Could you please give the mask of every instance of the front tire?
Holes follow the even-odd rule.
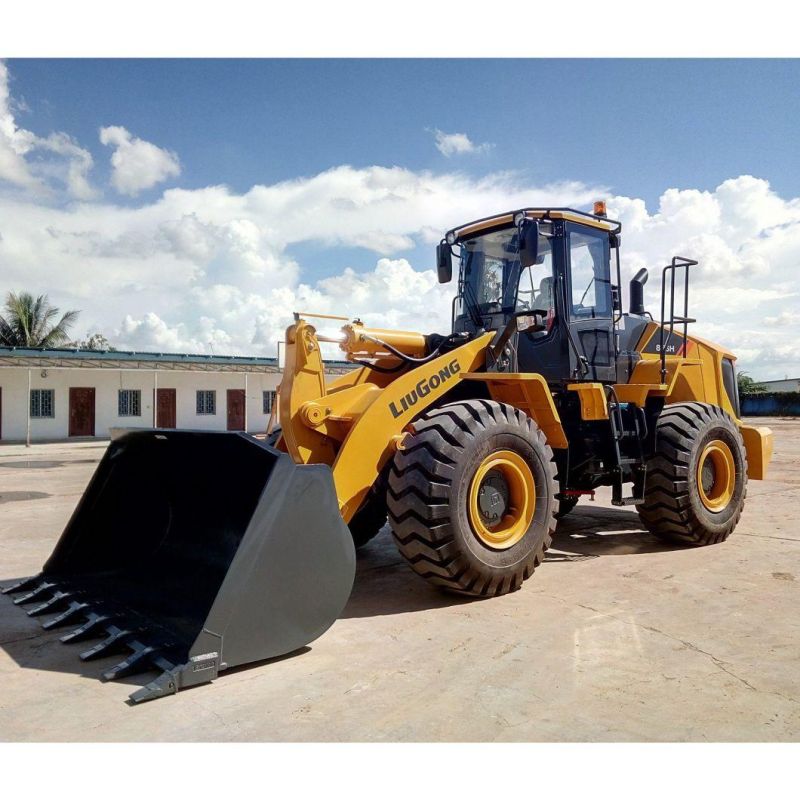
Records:
[[[415,572],[437,585],[456,592],[482,597],[501,595],[518,589],[541,562],[554,532],[558,485],[552,451],[533,419],[511,406],[487,400],[470,400],[433,409],[412,424],[413,433],[394,457],[389,475],[387,501],[390,523],[398,548]]]
[[[387,521],[387,513],[385,497],[385,492],[378,491],[370,494],[362,506],[350,521],[348,526],[352,536],[355,548],[360,549],[380,533]]]
[[[637,506],[641,520],[650,532],[663,539],[685,545],[702,546],[723,542],[733,532],[741,516],[746,495],[747,475],[747,460],[742,438],[736,425],[729,415],[717,406],[697,402],[668,405],[659,417],[656,430],[656,453],[648,462],[644,504]]]

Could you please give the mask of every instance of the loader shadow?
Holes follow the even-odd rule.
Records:
[[[605,556],[622,556],[666,552],[678,549],[684,549],[682,545],[665,542],[647,531],[635,511],[585,504],[577,507],[559,522],[550,548],[545,558],[545,563],[578,561]]]
[[[398,553],[388,528],[386,526],[378,536],[358,551],[357,570],[352,594],[341,618],[355,618],[394,615],[480,602],[480,598],[463,597],[441,590],[416,575]],[[560,521],[545,559],[545,565],[581,561],[604,556],[625,556],[669,551],[682,548],[662,541],[644,529],[636,512],[599,506],[581,505]]]

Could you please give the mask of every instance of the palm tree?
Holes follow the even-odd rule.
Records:
[[[47,295],[41,295],[35,298],[29,292],[8,292],[5,303],[6,315],[0,317],[0,345],[20,347],[56,347],[68,342],[68,330],[78,317],[79,311],[69,311],[63,314],[56,324],[55,320],[60,310],[50,304]]]

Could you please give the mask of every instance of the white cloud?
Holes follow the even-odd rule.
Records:
[[[390,254],[413,248],[415,245],[415,240],[408,236],[392,233],[386,233],[382,231],[368,231],[353,238],[352,243],[356,246],[371,250],[379,254]]]
[[[83,200],[91,199],[96,193],[89,183],[88,176],[93,164],[92,156],[64,132],[55,132],[43,138],[17,125],[14,110],[27,110],[25,103],[14,102],[9,89],[9,74],[6,64],[0,60],[0,182],[4,181],[22,189],[40,195],[49,194],[52,179],[63,185],[71,196]],[[35,162],[27,158],[34,154],[40,157]]]
[[[490,149],[493,145],[489,143],[474,144],[466,133],[445,133],[437,128],[433,130],[436,148],[447,158],[456,155],[485,152]]]
[[[800,327],[800,309],[796,310],[784,310],[774,316],[768,316],[764,318],[765,325],[782,327],[789,326],[796,326]]]
[[[181,171],[179,160],[174,152],[161,148],[149,142],[134,136],[122,126],[110,126],[99,129],[100,143],[115,148],[111,158],[112,170],[111,182],[117,191],[128,196],[134,196],[172,177],[177,177]]]

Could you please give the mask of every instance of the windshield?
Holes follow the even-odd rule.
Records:
[[[461,243],[460,259],[462,287],[458,315],[468,314],[483,317],[489,314],[531,309],[546,311],[552,307],[552,256],[549,239],[544,236],[539,236],[539,256],[535,264],[520,271],[518,230],[515,226],[474,237]]]
[[[510,228],[485,234],[462,242],[461,249],[461,265],[467,300],[470,305],[474,305],[481,314],[494,313],[514,306],[517,278],[519,271],[519,240],[517,228]]]

